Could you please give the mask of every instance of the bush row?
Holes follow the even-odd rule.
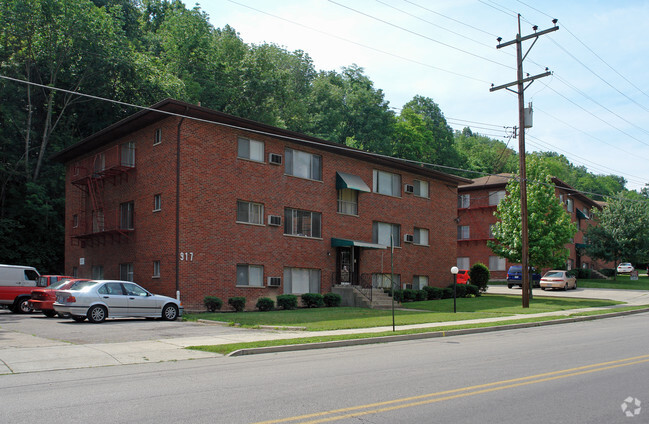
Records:
[[[319,307],[336,307],[340,306],[342,300],[341,296],[335,293],[328,293],[324,295],[316,293],[301,294],[301,299],[304,306],[308,308]],[[285,294],[277,296],[277,308],[287,310],[296,309],[298,306],[298,296],[290,294]],[[209,312],[214,312],[221,309],[223,302],[220,298],[212,296],[204,296],[204,304]],[[260,311],[269,311],[275,309],[275,301],[267,297],[263,297],[258,299],[255,307]],[[228,299],[228,303],[235,311],[240,312],[245,309],[246,297],[232,297]]]
[[[422,290],[404,289],[398,289],[394,291],[394,300],[400,302],[408,302],[430,300],[435,300],[453,298],[453,284],[446,288],[433,287],[425,286]],[[456,288],[456,297],[460,298],[467,297],[477,297],[481,295],[480,289],[477,285],[469,284],[458,284]],[[392,296],[392,289],[384,289],[385,292]]]

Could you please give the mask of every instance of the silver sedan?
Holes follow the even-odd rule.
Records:
[[[74,290],[60,290],[56,292],[56,301],[53,306],[55,311],[61,315],[70,316],[76,321],[81,322],[87,318],[90,322],[97,323],[103,322],[106,318],[121,317],[137,317],[160,318],[167,320],[175,320],[182,315],[183,309],[181,302],[171,297],[153,294],[133,282],[109,280],[91,280],[78,284]]]

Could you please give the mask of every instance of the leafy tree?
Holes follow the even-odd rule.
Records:
[[[611,199],[601,211],[593,210],[597,224],[588,228],[586,235],[588,240],[586,252],[591,257],[608,261],[612,261],[617,265],[621,260],[639,263],[649,261],[649,202],[642,200],[634,200],[626,198]]]
[[[503,142],[484,136],[474,133],[467,127],[461,132],[455,132],[455,145],[461,159],[462,167],[469,170],[488,174],[492,173],[496,174],[501,173],[514,173],[518,168],[518,156],[516,152]],[[476,174],[470,173],[464,175],[473,179]]]
[[[554,268],[564,268],[568,256],[568,251],[565,246],[575,234],[577,230],[575,225],[555,194],[555,190],[547,170],[538,158],[530,156],[527,165],[527,176],[529,260],[530,265],[538,269],[549,267]],[[499,220],[493,227],[494,241],[489,241],[488,245],[496,255],[506,258],[512,262],[522,263],[520,185],[518,179],[512,179],[507,186],[507,194],[498,206],[495,214]]]

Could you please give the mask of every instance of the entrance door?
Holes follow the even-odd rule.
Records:
[[[338,284],[348,285],[351,284],[358,284],[358,266],[359,248],[355,247],[339,247],[337,250],[337,276]]]

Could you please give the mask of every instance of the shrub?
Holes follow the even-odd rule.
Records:
[[[266,297],[262,297],[257,300],[256,307],[259,311],[271,311],[274,307],[274,301],[271,299]]]
[[[298,299],[296,295],[290,294],[277,295],[277,307],[286,310],[290,310],[298,308]]]
[[[426,291],[422,289],[423,290],[417,290],[416,293],[416,300],[419,301],[423,301],[427,300],[427,293]]]
[[[205,296],[204,299],[204,304],[208,311],[210,312],[214,312],[221,309],[223,302],[220,298],[213,296]]]
[[[403,302],[404,296],[404,290],[400,289],[397,289],[393,291],[393,296],[394,301],[399,302]]]
[[[472,297],[476,297],[480,296],[480,291],[478,286],[472,284],[468,284],[467,286],[466,284],[467,294],[466,296],[469,297],[472,295],[474,296]]]
[[[342,301],[342,297],[338,294],[329,292],[331,293],[326,293],[324,296],[324,302],[327,307],[339,307]]]
[[[405,302],[411,302],[415,300],[416,298],[416,293],[414,290],[410,289],[404,289],[402,292],[402,301]]]
[[[481,293],[485,293],[487,291],[490,274],[488,268],[483,264],[478,262],[472,266],[469,272],[470,279],[472,284],[478,286]]]
[[[456,296],[457,298],[461,298],[465,297],[467,293],[467,289],[465,284],[456,284]],[[451,291],[451,297],[453,297],[453,285],[450,285],[449,288]]]
[[[316,307],[323,307],[324,305],[323,295],[316,293],[306,293],[301,295],[301,298],[304,305],[309,308]]]
[[[453,298],[453,289],[448,287],[443,289],[442,290],[442,299],[446,299]]]
[[[427,296],[427,300],[436,300],[441,299],[443,295],[443,291],[441,288],[435,287],[425,286],[423,290],[426,292]]]
[[[244,297],[232,297],[228,299],[228,304],[236,310],[234,311],[240,312],[244,310],[245,308],[246,298]]]

